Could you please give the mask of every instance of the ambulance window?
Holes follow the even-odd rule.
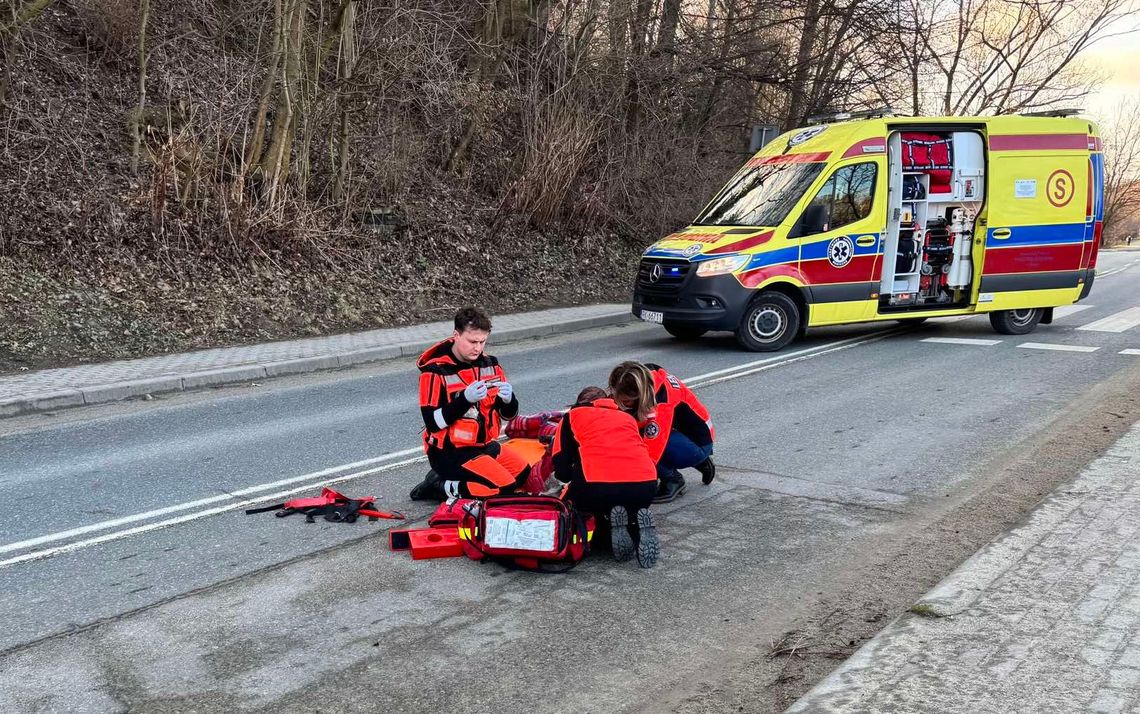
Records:
[[[801,235],[834,230],[869,216],[872,207],[878,167],[873,163],[867,162],[837,169],[812,200],[804,212],[804,231]]]
[[[717,196],[693,223],[700,225],[776,226],[781,223],[821,172],[825,164],[821,162],[806,163],[781,163],[765,164],[740,171]]]

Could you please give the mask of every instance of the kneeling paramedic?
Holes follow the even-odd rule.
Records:
[[[558,480],[569,483],[567,497],[579,510],[594,512],[602,519],[609,518],[614,556],[619,561],[629,560],[636,553],[640,565],[645,568],[654,567],[659,556],[659,542],[649,507],[657,488],[656,470],[634,417],[622,410],[613,399],[598,398],[601,388],[584,389],[577,402],[561,421],[552,449],[555,475]]]
[[[678,469],[692,467],[702,474],[702,481],[706,486],[715,479],[715,466],[712,457],[715,435],[709,411],[682,381],[657,364],[647,363],[646,367],[652,375],[656,409],[656,422],[659,435],[666,435],[664,445],[649,438],[650,452],[656,461],[660,486],[654,503],[670,502],[685,492],[685,481]]]
[[[476,308],[463,308],[455,317],[453,335],[425,351],[417,362],[420,372],[420,407],[425,427],[424,446],[432,472],[410,493],[412,500],[441,500],[451,497],[482,498],[512,491],[525,480],[529,467],[521,457],[502,449],[497,440],[502,418],[511,418],[518,413],[519,403],[496,358],[483,352],[491,330],[491,320]]]

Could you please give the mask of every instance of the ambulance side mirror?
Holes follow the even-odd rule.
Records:
[[[827,229],[828,207],[821,203],[811,203],[805,210],[790,232],[789,238],[794,238],[822,233]]]

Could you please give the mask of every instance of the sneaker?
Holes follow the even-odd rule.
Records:
[[[678,472],[674,471],[672,476],[660,480],[657,493],[652,502],[656,504],[671,502],[685,493],[686,489],[685,481],[682,475]]]
[[[702,474],[702,483],[709,486],[715,478],[716,474],[716,468],[711,456],[693,467]]]
[[[613,553],[616,560],[622,562],[630,560],[634,556],[635,546],[629,528],[629,521],[628,514],[625,508],[621,506],[614,506],[610,512],[611,540]]]
[[[443,489],[443,481],[434,470],[429,470],[423,481],[412,489],[409,495],[412,501],[430,501],[441,502],[447,499]]]
[[[649,509],[639,509],[636,514],[636,522],[639,533],[637,548],[637,557],[639,565],[643,568],[652,568],[657,564],[660,554],[660,546],[653,519]]]

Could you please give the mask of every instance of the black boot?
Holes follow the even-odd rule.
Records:
[[[652,502],[655,503],[667,503],[674,500],[685,492],[686,486],[684,478],[678,471],[674,470],[671,475],[660,479],[657,493]]]
[[[409,495],[413,501],[430,501],[441,502],[446,500],[446,495],[443,489],[444,480],[433,470],[429,470],[423,481],[412,489]]]
[[[716,468],[711,456],[693,467],[702,474],[702,481],[705,485],[709,485],[715,479],[716,473]]]

